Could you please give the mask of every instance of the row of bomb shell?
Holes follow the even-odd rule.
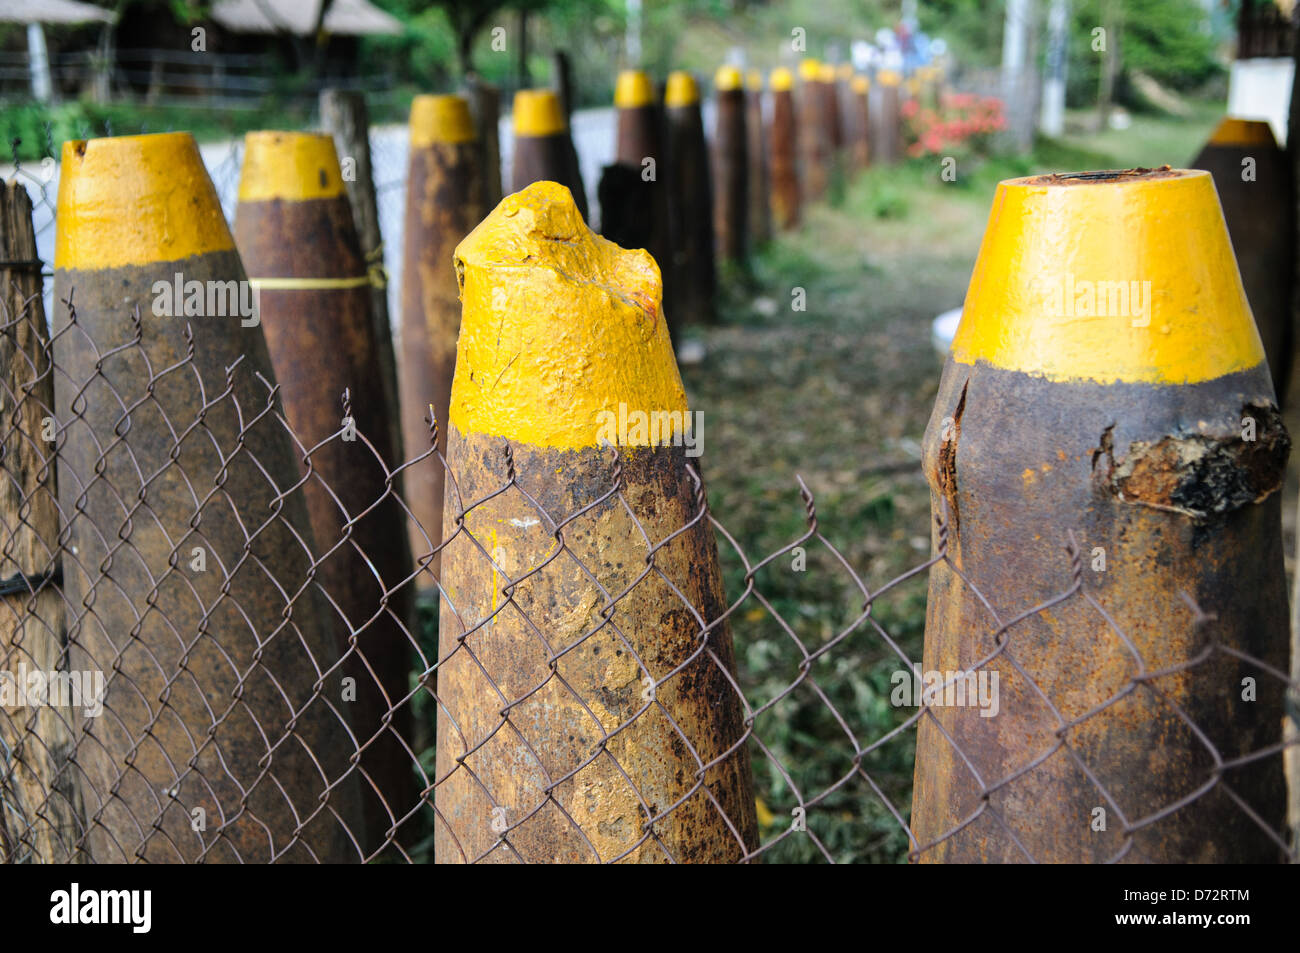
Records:
[[[67,144],[56,241],[56,295],[76,306],[55,318],[63,507],[74,565],[65,567],[72,656],[117,674],[81,762],[95,790],[87,841],[97,859],[354,859],[396,837],[420,803],[405,707],[412,653],[400,591],[417,573],[432,579],[441,530],[430,529],[415,570],[400,545],[403,515],[388,486],[385,412],[365,291],[367,284],[331,140],[306,133],[250,135],[233,238],[188,135],[128,137]],[[444,414],[457,495],[407,484],[407,497],[435,505],[455,535],[443,550],[437,836],[441,858],[624,856],[737,860],[756,846],[741,710],[713,543],[693,475],[678,447],[629,452],[613,487],[596,417],[613,407],[686,412],[653,260],[592,236],[570,191],[544,180],[511,195],[475,229],[473,218],[421,236],[475,194],[480,161],[463,101],[434,100],[413,139],[408,225],[409,274],[427,280],[413,296],[428,336],[457,340]],[[1284,640],[1276,487],[1287,444],[1209,176],[1160,171],[1043,177],[1001,186],[927,441],[927,469],[944,526],[934,545],[949,558],[933,574],[926,668],[950,669],[998,652],[1009,632],[976,624],[985,600],[1026,611],[1054,596],[1043,551],[1074,529],[1124,567],[1098,584],[1143,659],[1185,666],[1199,649],[1161,625],[1132,626],[1152,604],[1168,619],[1184,591],[1221,620],[1221,643],[1277,665]],[[1155,699],[1139,693],[1148,735],[1131,737],[1131,710],[1096,711],[1124,687],[1122,657],[1104,617],[1081,610],[1026,619],[1062,657],[1041,658],[995,725],[943,711],[922,725],[914,828],[954,856],[987,856],[986,835],[948,836],[989,792],[965,782],[955,752],[995,754],[1012,774],[1037,754],[1031,681],[1069,703],[1085,750],[1103,758],[1106,782],[1136,801],[1195,784],[1194,739]],[[242,281],[241,253],[261,291],[261,327],[217,315],[186,323],[156,319],[148,298],[159,280]],[[1150,312],[1081,323],[1027,305],[1046,279],[1089,275],[1151,283]],[[1182,682],[1169,690],[1199,725],[1219,718],[1216,751],[1240,759],[1280,721],[1280,691],[1237,711],[1218,672],[1211,689]],[[1027,774],[1038,809],[1023,839],[1039,858],[1058,850],[1063,813],[1084,810],[1094,786],[1063,768]],[[1263,856],[1228,806],[1203,801],[1192,834],[1153,839],[1150,856]],[[564,543],[579,560],[555,560],[556,530],[541,513],[567,515],[611,489],[621,490],[631,516]],[[1236,789],[1270,822],[1278,807],[1279,775],[1262,763]],[[252,372],[277,383],[299,447],[267,415]],[[447,269],[462,299],[443,302],[457,329],[429,318],[441,287],[424,262]],[[194,580],[176,563],[199,540],[224,571]],[[1112,681],[1079,676],[1076,657],[1116,658]],[[639,523],[665,544],[647,581]],[[1021,418],[1024,439],[1005,440],[1005,407],[1039,408]],[[223,819],[216,837],[195,836],[192,808]],[[459,506],[517,482],[533,499],[509,491],[464,515]],[[333,704],[343,675],[360,684],[355,705]],[[343,418],[368,441],[328,443]],[[1247,448],[1234,422],[1250,410],[1257,426]],[[1195,436],[1178,429],[1183,418],[1204,422]],[[189,353],[192,376],[168,370]]]

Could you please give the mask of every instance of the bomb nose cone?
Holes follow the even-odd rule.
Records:
[[[55,260],[56,268],[89,270],[176,260],[235,247],[216,193],[191,134],[182,132],[69,141],[64,144],[58,196]]]
[[[655,95],[653,84],[648,74],[641,70],[624,70],[619,74],[616,85],[614,101],[618,108],[637,108],[650,105],[654,102]]]
[[[419,148],[436,143],[454,144],[473,141],[477,137],[475,124],[466,98],[457,94],[417,95],[412,102],[409,121],[412,146]]]
[[[567,130],[567,124],[558,95],[551,89],[530,89],[517,92],[514,100],[513,127],[516,135],[541,137],[560,134]]]
[[[664,100],[667,107],[680,107],[698,104],[699,100],[699,89],[695,78],[691,73],[683,71],[673,71],[669,76],[666,83]]]
[[[646,251],[623,249],[588,229],[567,187],[542,180],[506,198],[456,249],[455,258],[462,299],[462,321],[451,404],[451,422],[462,432],[490,433],[543,446],[573,448],[596,446],[601,411],[618,412],[620,404],[645,411],[685,411],[685,395],[660,307],[662,288],[658,266]]]
[[[245,135],[245,153],[238,194],[239,202],[274,200],[299,201],[336,197],[343,194],[344,187],[333,138],[330,134],[289,131],[253,131]]]
[[[1263,360],[1262,344],[1244,294],[1211,175],[1204,171],[1164,169],[1035,176],[1000,183],[969,288],[963,318],[953,342],[953,359],[968,365],[979,361],[1056,380],[1090,380],[1099,382],[1192,383],[1255,367]]]

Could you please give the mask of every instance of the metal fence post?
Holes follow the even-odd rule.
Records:
[[[366,853],[376,852],[388,837],[410,835],[415,825],[401,826],[418,800],[409,748],[411,736],[408,678],[412,663],[410,588],[398,588],[414,574],[405,542],[406,514],[397,496],[387,488],[388,474],[402,462],[389,436],[392,413],[378,368],[382,351],[370,310],[373,282],[353,224],[332,136],[305,132],[257,132],[247,134],[234,231],[239,251],[253,273],[249,280],[257,290],[262,326],[289,424],[304,448],[305,497],[317,547],[316,579],[330,597],[346,673],[356,690],[344,698],[359,750],[367,830]]]
[[[428,418],[431,405],[438,424],[436,450],[446,452],[445,436],[460,319],[460,306],[453,260],[454,247],[485,216],[482,147],[466,98],[456,95],[425,95],[412,101],[404,234],[402,285],[402,413],[408,451],[413,458],[429,450],[432,435]],[[422,571],[417,578],[418,588],[432,592],[437,584],[442,525],[445,471],[441,461],[433,456],[413,462],[405,471],[413,490],[407,500],[416,523],[410,527],[411,546]]]
[[[667,79],[664,98],[667,137],[666,142],[669,166],[667,177],[671,195],[669,205],[672,216],[673,253],[670,266],[676,285],[673,303],[680,313],[673,319],[680,324],[710,324],[715,320],[716,270],[713,216],[713,188],[709,150],[704,133],[698,84],[694,76],[684,71],[674,71]]]
[[[71,668],[105,672],[109,716],[94,720],[76,753],[99,798],[87,802],[95,861],[185,861],[356,860],[350,832],[360,828],[359,792],[346,764],[354,747],[336,700],[341,697],[332,617],[309,580],[311,535],[305,501],[290,491],[301,479],[296,455],[266,385],[275,379],[246,277],[210,179],[188,132],[67,142],[62,155],[55,262],[55,299],[70,302],[54,319],[55,386],[60,432],[59,501],[65,519],[63,569],[68,602]]]
[[[923,447],[935,516],[946,520],[933,541],[945,558],[931,572],[924,668],[970,684],[963,671],[995,681],[993,712],[933,696],[919,724],[912,826],[924,859],[955,861],[1088,861],[1239,862],[1280,859],[1284,796],[1280,759],[1262,756],[1279,743],[1287,633],[1279,496],[1289,446],[1209,173],[1165,169],[1012,179],[1000,185]],[[1075,584],[1062,595],[1058,572],[1071,559]]]
[[[448,463],[457,476],[457,492],[448,494],[445,523],[460,527],[444,554],[444,578],[450,597],[441,616],[436,860],[440,861],[736,861],[756,847],[756,819],[738,688],[716,550],[699,477],[689,465],[684,428],[622,433],[618,420],[690,421],[667,329],[659,313],[658,271],[644,251],[624,251],[587,230],[567,189],[544,181],[509,197],[457,249],[464,309],[450,422]]]

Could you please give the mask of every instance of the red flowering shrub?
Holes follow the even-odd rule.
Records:
[[[987,152],[994,135],[1008,127],[1002,100],[970,93],[954,93],[943,96],[937,110],[925,107],[915,98],[904,102],[901,109],[908,155],[914,157],[955,155]]]

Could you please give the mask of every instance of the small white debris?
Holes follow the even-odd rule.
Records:
[[[705,358],[707,352],[703,343],[693,338],[682,342],[677,352],[678,363],[682,365],[696,365],[701,363]]]

